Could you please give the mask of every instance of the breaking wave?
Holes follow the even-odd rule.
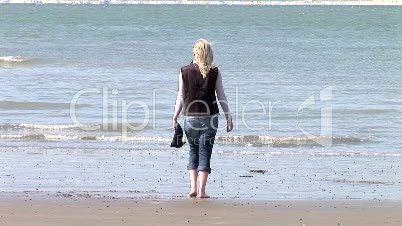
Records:
[[[129,123],[129,125],[120,123],[116,124],[108,123],[110,124],[87,124],[83,125],[75,124],[35,124],[24,123],[20,124],[0,124],[0,130],[30,130],[53,131],[78,131],[82,132],[89,131],[93,131],[100,132],[98,131],[109,132],[122,132],[123,128],[127,128],[127,131],[143,130],[149,127],[142,128],[142,124]]]
[[[320,141],[314,138],[306,137],[283,137],[261,136],[216,136],[216,144],[226,145],[247,146],[261,146],[284,147],[310,147],[319,146]],[[6,140],[9,139],[13,140],[17,139],[30,140],[86,140],[109,141],[123,141],[144,142],[171,143],[171,137],[157,136],[116,136],[108,135],[109,136],[102,135],[76,135],[54,134],[0,134],[0,139]],[[332,145],[349,144],[357,144],[363,142],[370,142],[368,140],[352,137],[332,137]],[[331,139],[330,137],[321,139]]]
[[[86,135],[71,135],[51,134],[1,134],[0,139],[10,139],[14,140],[18,139],[29,140],[89,140],[112,141],[140,141],[147,142],[171,142],[170,138],[165,137],[151,136],[108,136]]]
[[[247,136],[217,136],[216,140],[221,143],[230,144],[241,144],[249,146],[266,146],[281,147],[304,146],[319,146],[320,143],[326,143],[329,141],[333,144],[356,144],[367,141],[369,140],[353,137],[309,137],[305,136],[297,137],[293,136],[289,137],[280,137],[260,135],[249,135]]]
[[[32,58],[26,58],[19,56],[0,56],[0,67],[7,67],[20,66],[29,65],[39,61],[38,59]]]

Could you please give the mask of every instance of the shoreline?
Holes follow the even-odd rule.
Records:
[[[185,150],[168,150],[162,145],[158,146],[154,145],[152,150],[137,144],[131,149],[118,149],[121,147],[104,146],[95,142],[90,142],[91,148],[77,147],[77,143],[69,143],[64,147],[56,143],[44,143],[42,147],[29,148],[14,146],[0,149],[1,155],[0,162],[3,170],[0,174],[2,185],[0,196],[10,193],[23,192],[30,196],[34,193],[57,195],[95,197],[109,196],[117,198],[122,197],[144,197],[185,198],[188,192],[188,172],[186,166],[189,157]],[[263,200],[300,200],[304,199],[325,200],[402,200],[400,189],[401,182],[398,176],[400,171],[400,156],[338,156],[326,155],[322,156],[302,155],[268,155],[236,153],[214,152],[213,172],[209,177],[208,192],[212,197],[223,198]],[[233,165],[239,166],[233,171]],[[362,173],[368,167],[370,171]]]
[[[110,0],[0,0],[0,4],[57,4],[78,5],[82,4],[91,5],[217,5],[260,6],[402,6],[402,1],[400,0],[391,1],[387,0],[365,0],[357,1],[353,0],[349,1],[341,1],[337,0],[333,1],[329,0],[317,1],[313,0],[299,1],[301,0],[291,1],[199,1],[194,1],[166,0],[147,0],[143,1],[139,0],[138,1],[132,0],[128,1]]]
[[[302,200],[298,201],[273,200],[267,201],[220,199],[203,199],[191,198],[175,200],[134,198],[112,199],[108,198],[62,197],[30,195],[1,195],[0,200],[0,225],[128,225],[186,225],[190,224],[201,225],[219,224],[230,225],[243,225],[251,222],[255,225],[358,225],[366,226],[373,225],[400,225],[402,201],[369,201],[353,200],[343,201],[339,200],[327,201]]]

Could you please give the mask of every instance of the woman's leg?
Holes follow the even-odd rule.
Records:
[[[210,197],[206,194],[205,189],[208,176],[209,173],[205,171],[200,171],[199,170],[198,175],[200,181],[200,185],[198,195],[199,198],[208,198]]]
[[[189,143],[190,147],[189,156],[189,162],[187,167],[189,171],[190,181],[190,191],[188,195],[191,197],[193,197],[197,196],[197,182],[198,172],[197,168],[198,168],[199,157],[199,152],[198,150],[199,146],[195,144],[190,144],[190,141]]]
[[[200,184],[198,195],[199,198],[209,198],[205,191],[207,181],[209,172],[211,174],[210,162],[213,146],[218,125],[218,118],[213,117],[204,123],[203,128],[208,128],[200,132],[199,155],[198,176]]]
[[[199,138],[198,140],[199,132],[193,128],[196,123],[196,121],[192,119],[185,119],[184,124],[184,129],[188,143],[190,148],[189,153],[189,162],[187,166],[188,171],[189,169],[190,183],[190,188],[189,197],[193,197],[197,196],[197,181],[198,171],[197,171],[199,160]]]
[[[196,197],[197,195],[197,181],[198,171],[195,169],[191,169],[190,171],[189,169],[190,181],[190,188],[191,186],[189,196],[192,197]]]

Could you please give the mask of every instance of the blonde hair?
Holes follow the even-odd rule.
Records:
[[[215,67],[213,64],[213,54],[212,49],[210,44],[207,40],[203,39],[200,39],[195,42],[193,49],[193,54],[194,56],[193,63],[197,64],[200,71],[204,79],[206,78],[210,70]]]

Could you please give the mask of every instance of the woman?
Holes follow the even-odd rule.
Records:
[[[229,107],[223,88],[222,81],[222,77],[217,67],[213,66],[213,55],[211,47],[207,40],[203,39],[199,39],[194,45],[193,50],[193,59],[192,63],[181,68],[179,78],[179,88],[173,118],[173,127],[175,128],[177,123],[177,119],[182,109],[184,114],[184,130],[190,147],[189,156],[189,163],[187,167],[189,171],[191,188],[189,195],[191,197],[197,197],[197,178],[199,179],[200,185],[198,191],[198,198],[209,198],[205,191],[208,174],[211,173],[210,162],[214,141],[218,126],[218,120],[219,110],[216,99],[216,93],[220,104],[225,114],[227,122],[227,132],[231,131],[233,127],[232,119]]]

